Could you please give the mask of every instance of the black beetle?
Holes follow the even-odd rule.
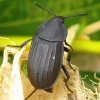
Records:
[[[20,47],[22,48],[25,44],[26,45],[31,39],[32,41],[28,58],[28,61],[27,66],[29,79],[33,86],[37,89],[48,89],[52,87],[58,78],[59,74],[60,74],[61,68],[62,68],[64,72],[68,79],[69,79],[70,76],[68,72],[64,66],[62,64],[63,55],[64,51],[68,52],[68,56],[67,60],[70,67],[74,70],[71,66],[70,61],[71,58],[70,51],[68,48],[64,47],[63,43],[64,41],[67,46],[71,47],[66,41],[67,33],[68,35],[67,30],[64,24],[64,22],[65,18],[79,16],[88,15],[86,14],[80,14],[72,16],[57,16],[53,13],[45,9],[35,2],[34,4],[38,6],[40,8],[53,15],[55,16],[53,18],[42,23],[38,28],[34,37],[33,38],[26,41],[19,46]],[[72,92],[69,88],[68,89]]]

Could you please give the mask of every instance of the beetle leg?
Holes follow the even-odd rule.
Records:
[[[11,45],[7,45],[7,46],[14,47],[18,47],[23,48],[28,42],[32,40],[33,39],[28,39],[30,40],[27,40],[20,45],[19,46],[15,45],[16,46]]]
[[[27,100],[28,100],[37,89],[35,87],[35,91],[34,89],[30,95],[29,93],[29,96],[24,99]]]
[[[20,45],[21,48],[23,48],[28,42],[32,40],[33,39],[28,39],[30,40],[27,40]]]
[[[67,77],[67,82],[69,80],[70,76],[64,65],[62,65],[62,68],[64,72]]]
[[[67,43],[65,39],[64,43],[65,41],[65,45],[70,47],[73,52],[73,49],[70,44]]]
[[[71,54],[69,49],[65,47],[64,46],[64,51],[68,52],[68,56],[67,59],[69,66],[69,67],[75,71],[75,68],[74,70],[70,63],[71,58]]]
[[[64,65],[62,65],[62,68],[67,78],[67,82],[69,80],[70,76]],[[68,86],[67,83],[66,85],[67,89],[72,93],[74,92],[72,91],[71,90]]]

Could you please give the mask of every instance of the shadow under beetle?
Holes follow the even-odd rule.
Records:
[[[64,51],[68,53],[67,62],[68,60],[69,67],[73,69],[75,71],[72,67],[70,63],[71,58],[70,51],[68,48],[64,47],[63,42],[72,49],[70,45],[66,42],[66,38],[68,33],[66,28],[64,24],[64,21],[66,18],[80,16],[89,15],[87,14],[81,14],[70,16],[57,16],[53,13],[44,8],[35,2],[34,4],[45,11],[55,16],[53,18],[42,23],[38,28],[34,37],[33,38],[26,41],[19,46],[13,46],[16,47],[21,47],[21,48],[27,44],[28,42],[32,40],[30,49],[29,53],[27,66],[28,72],[28,76],[31,83],[36,89],[34,91],[37,89],[48,89],[52,87],[57,80],[60,73],[61,69],[63,70],[69,81],[70,76],[68,72],[62,63],[62,62]],[[30,94],[26,99],[30,97],[32,95]],[[68,90],[72,92],[68,87],[67,85]]]

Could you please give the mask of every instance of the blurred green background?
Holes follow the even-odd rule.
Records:
[[[100,1],[98,0],[57,0],[0,0],[0,36],[6,37],[9,38],[17,44],[21,44],[24,40],[31,38],[35,33],[39,25],[46,20],[47,20],[53,17],[53,16],[40,9],[34,5],[34,2],[36,1],[37,2],[45,8],[53,12],[57,15],[60,15],[65,16],[78,14],[83,13],[89,13],[89,15],[87,16],[71,18],[65,20],[65,23],[66,27],[69,27],[73,25],[78,23],[80,26],[79,30],[78,32],[82,31],[86,26],[95,22],[100,21]],[[91,44],[91,47],[90,51],[86,52],[85,50],[80,50],[80,46],[82,46],[81,42],[79,42],[76,44],[74,44],[75,43],[73,39],[73,46],[74,48],[75,46],[72,56],[72,63],[76,65],[80,68],[80,73],[83,78],[87,73],[89,75],[90,79],[93,79],[94,75],[93,77],[94,72],[98,72],[98,76],[99,75],[100,69],[100,52],[95,51],[100,48],[100,30],[98,31],[97,31],[93,34],[89,34],[88,37],[92,39],[89,42],[89,44],[83,41],[83,43],[86,47],[85,46],[86,50]],[[3,42],[3,44],[8,44],[4,41],[6,40],[1,39],[0,42],[0,46]],[[0,59],[0,64],[1,66],[2,58],[2,50],[0,50],[1,51],[0,54],[1,54]],[[92,88],[89,84],[91,84],[87,82],[89,81],[87,78],[86,85],[87,83],[89,87]],[[77,37],[75,39],[79,41],[81,40],[77,38]],[[91,53],[91,50],[93,50],[93,53]],[[98,47],[96,48],[96,50],[94,46]],[[96,42],[93,45],[92,43]],[[77,34],[80,35],[80,33]]]
[[[40,24],[41,23],[46,20],[52,17],[53,16],[49,14],[44,11],[43,11],[35,6],[34,3],[35,0],[4,0],[0,0],[0,35],[6,36],[9,35],[29,35],[31,36],[36,33],[35,32],[37,28]],[[100,10],[100,1],[94,0],[75,0],[77,1],[71,0],[62,0],[64,1],[56,0],[57,1],[51,0],[40,0],[42,1],[36,0],[37,2],[47,9],[53,12],[57,15],[61,15],[63,16],[68,15],[72,15],[82,13],[89,13],[89,16],[83,17],[79,17],[66,19],[65,23],[67,27],[68,27],[76,23],[83,23],[88,24],[93,22],[99,20]]]

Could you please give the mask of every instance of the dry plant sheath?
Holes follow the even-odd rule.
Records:
[[[0,100],[25,100],[25,98],[29,96],[30,92],[31,94],[34,89],[35,89],[32,85],[29,80],[23,73],[20,69],[21,61],[21,59],[28,59],[25,57],[27,57],[26,55],[22,55],[22,53],[25,48],[25,47],[20,50],[16,49],[17,48],[6,47],[4,50],[3,62],[0,68]],[[73,92],[72,94],[66,87],[66,84],[64,80],[66,79],[64,74],[62,70],[61,73],[61,74],[52,89],[52,93],[49,93],[43,90],[37,89],[37,91],[33,94],[32,95],[28,100],[98,100],[100,99],[100,95],[99,93],[100,89],[100,79],[96,77],[96,73],[95,76],[95,77],[99,82],[97,83],[96,83],[91,80],[93,86],[95,90],[94,94],[90,89],[89,89],[84,86],[84,82],[80,80],[80,78],[79,71],[77,67],[73,65],[71,66],[77,71],[75,72],[69,68],[67,63],[65,58],[63,61],[64,66],[67,68],[67,69],[70,75],[71,75],[69,81],[67,83],[69,87]],[[8,61],[9,57],[8,54],[11,53],[15,55],[13,61],[13,62],[11,65]],[[98,85],[96,88],[95,84]],[[65,54],[64,56],[66,56]],[[24,98],[23,96],[24,94]],[[17,70],[14,70],[15,69]],[[16,77],[13,77],[14,76]]]
[[[3,62],[0,69],[0,77],[2,81],[0,83],[1,89],[2,87],[0,94],[1,92],[0,99],[1,100],[24,100],[23,91],[22,83],[20,73],[20,66],[19,68],[20,64],[20,58],[25,48],[24,46],[18,53],[18,49],[14,48],[6,47],[4,51],[3,60]],[[9,60],[9,53],[11,53],[15,55],[13,61],[12,65],[8,62]]]
[[[11,84],[10,89],[10,93],[11,91],[10,95],[10,99],[8,100],[24,100],[23,91],[22,83],[20,73],[19,60],[22,54],[25,49],[25,47],[23,47],[17,54],[16,53],[14,57],[13,64],[15,66],[12,66],[12,71],[11,78],[11,82],[10,86]],[[17,61],[17,59],[18,59],[18,60]],[[16,90],[16,91],[15,92],[15,90]],[[17,95],[16,96],[16,94],[17,94]]]

